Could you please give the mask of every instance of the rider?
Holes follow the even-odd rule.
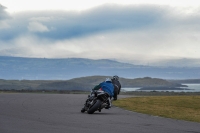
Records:
[[[121,88],[121,85],[119,81],[119,78],[116,74],[114,77],[113,75],[112,81],[114,88],[114,97],[113,95],[115,101],[116,99],[117,101],[117,96],[120,92]]]
[[[94,90],[99,90],[100,89],[106,92],[110,95],[110,98],[108,99],[109,101],[108,102],[109,106],[107,107],[106,108],[106,109],[111,108],[111,98],[113,97],[114,93],[113,94],[114,90],[114,87],[112,83],[112,80],[110,78],[106,78],[106,80],[98,85],[94,87],[93,91]]]
[[[94,90],[99,90],[100,88],[104,91],[108,93],[110,96],[111,97],[113,97],[114,93],[113,95],[114,89],[114,87],[110,78],[106,78],[106,80],[98,85],[94,87],[93,91]]]

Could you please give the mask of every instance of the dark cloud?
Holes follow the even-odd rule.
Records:
[[[7,38],[9,36],[9,32],[6,31],[6,29],[10,26],[7,24],[7,20],[9,20],[11,18],[9,14],[5,11],[6,7],[0,4],[0,42],[3,38],[4,41],[6,37]],[[15,32],[14,30],[13,32]]]
[[[115,30],[137,30],[142,28],[147,28],[158,21],[165,11],[166,10],[160,9],[155,9],[154,5],[153,7],[149,6],[139,7],[135,6],[125,7],[117,6],[113,7],[112,6],[108,6],[104,7],[101,7],[78,13],[71,14],[65,13],[62,14],[62,20],[57,20],[55,19],[46,23],[50,28],[51,26],[55,28],[53,31],[45,33],[40,33],[40,36],[47,37],[63,39],[76,37],[78,36],[82,36],[103,32],[107,32]]]
[[[190,25],[187,27],[193,28],[195,23],[196,27],[200,20],[198,15],[190,16],[179,14],[177,15],[174,9],[170,7],[164,6],[144,5],[132,6],[104,5],[103,6],[80,12],[55,11],[37,12],[29,12],[16,14],[13,18],[9,23],[12,27],[9,29],[3,29],[4,34],[0,34],[0,40],[10,40],[15,38],[21,35],[28,34],[44,38],[57,40],[68,39],[79,37],[87,36],[100,33],[107,32],[113,32],[121,30],[130,30],[134,31],[148,29],[158,30]],[[0,7],[0,18],[5,18],[7,15],[4,9],[6,8]],[[30,27],[34,25],[35,23],[34,27]]]
[[[140,29],[147,28],[158,21],[166,13],[166,9],[156,8],[158,7],[152,6],[114,6],[108,5],[110,6],[103,6],[89,10],[81,12],[65,12],[57,11],[51,12],[53,11],[47,12],[32,12],[17,14],[11,22],[12,28],[5,30],[4,35],[0,35],[0,39],[13,39],[16,35],[25,34],[29,33],[28,28],[30,22],[38,22],[47,27],[49,32],[40,32],[30,33],[37,36],[54,39],[66,39],[84,36],[88,35],[102,32],[106,32],[118,30],[136,30]],[[5,14],[4,8],[1,9],[1,14]],[[0,16],[3,17],[3,15]]]
[[[6,7],[0,4],[0,21],[9,17],[9,16],[6,12],[6,10],[5,12]]]

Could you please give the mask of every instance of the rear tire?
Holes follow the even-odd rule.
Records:
[[[101,100],[97,100],[96,103],[93,104],[91,108],[90,106],[87,112],[88,114],[92,114],[96,111],[97,111],[101,104]]]

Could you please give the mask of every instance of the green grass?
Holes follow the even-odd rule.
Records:
[[[141,113],[148,114],[156,116],[160,116],[163,117],[176,119],[190,121],[196,122],[200,122],[200,96],[154,96],[150,97],[136,97],[121,99],[113,102],[113,105],[129,110]]]

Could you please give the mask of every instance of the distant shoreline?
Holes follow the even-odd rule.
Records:
[[[139,89],[137,89],[137,91],[140,90],[195,90],[193,89],[184,88],[174,87],[143,87]]]

